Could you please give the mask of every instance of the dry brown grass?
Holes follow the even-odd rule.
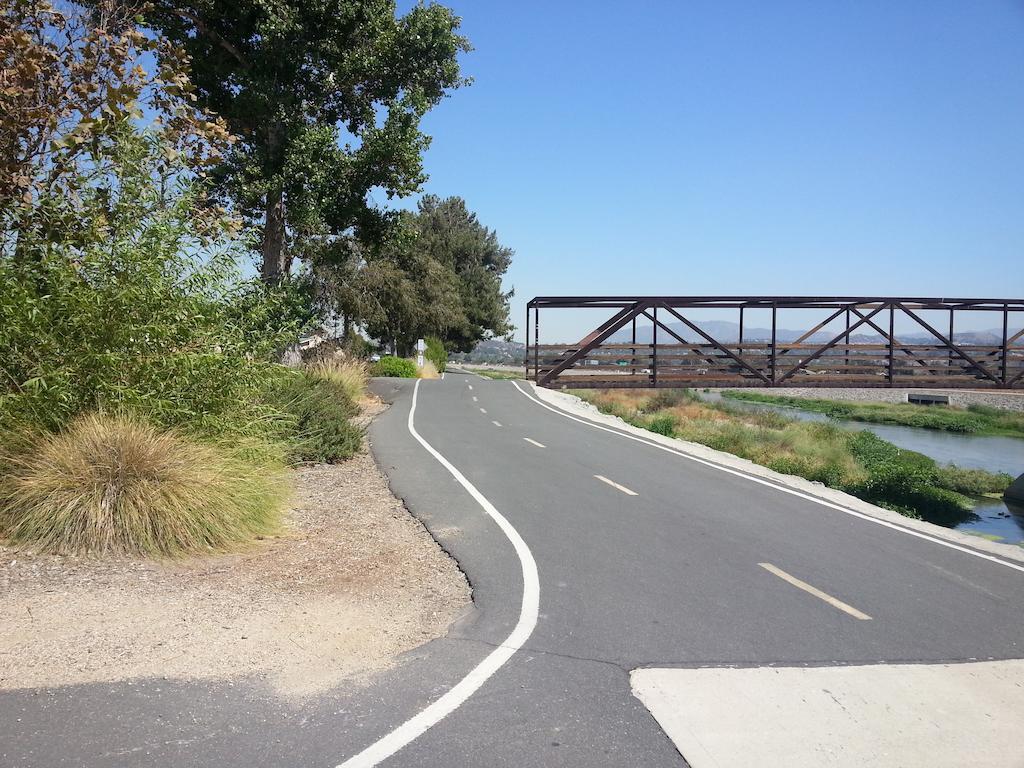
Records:
[[[276,529],[288,489],[283,471],[211,445],[202,444],[172,431],[163,431],[128,417],[91,414],[83,416],[59,434],[26,431],[12,436],[0,450],[0,537],[35,550],[56,553],[128,553],[164,555],[229,548]]]
[[[432,361],[425,359],[423,366],[418,368],[417,377],[423,379],[439,379],[440,375],[435,365]]]
[[[306,368],[311,375],[328,380],[341,387],[352,402],[358,402],[365,397],[367,384],[369,377],[369,369],[367,364],[361,360],[337,356],[319,360]]]

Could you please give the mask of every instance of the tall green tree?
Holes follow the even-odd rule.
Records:
[[[346,337],[357,324],[369,335],[402,355],[410,354],[416,339],[435,333],[436,329],[458,326],[465,321],[456,277],[448,267],[416,247],[416,214],[402,211],[384,239],[366,246],[354,238],[341,238],[332,244],[333,254],[313,263],[313,281],[322,314],[339,316],[344,322]]]
[[[339,238],[330,245],[334,252],[329,259],[314,262],[314,276],[321,305],[327,314],[338,314],[350,324],[360,324],[368,334],[405,355],[417,339],[437,335],[449,351],[469,351],[482,339],[509,334],[512,328],[509,317],[509,301],[513,291],[502,291],[502,279],[512,261],[513,250],[501,245],[495,232],[482,225],[460,197],[444,199],[429,194],[422,199],[417,212],[402,212],[387,237],[373,244],[363,244],[353,238]]]
[[[392,0],[152,0],[146,15],[147,23],[184,50],[191,60],[190,79],[196,87],[197,105],[223,117],[237,140],[220,170],[220,182],[239,212],[262,223],[262,275],[271,282],[287,274],[296,255],[310,255],[329,248],[334,239],[352,231],[372,240],[393,216],[369,202],[369,191],[381,188],[389,199],[418,191],[425,180],[421,157],[430,139],[419,130],[421,118],[451,90],[468,82],[459,74],[458,53],[469,50],[468,41],[457,32],[461,21],[447,8],[437,4],[419,4],[400,17]]]
[[[453,275],[460,302],[461,316],[458,321],[445,327],[431,328],[444,342],[449,351],[469,352],[482,339],[507,335],[513,329],[509,314],[509,301],[514,292],[502,290],[502,279],[511,263],[514,251],[500,244],[496,231],[483,226],[461,197],[440,198],[433,195],[425,195],[420,202],[415,220],[415,249],[425,258],[447,268]]]

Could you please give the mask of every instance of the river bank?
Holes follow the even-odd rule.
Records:
[[[975,403],[964,408],[955,406],[924,406],[907,403],[859,402],[841,402],[830,398],[816,397],[812,398],[738,390],[721,391],[721,396],[728,399],[786,406],[819,413],[835,419],[880,424],[887,424],[937,430],[959,434],[1024,438],[1024,412],[1009,411]]]
[[[983,495],[1000,493],[1012,479],[1009,475],[939,463],[916,451],[904,450],[859,425],[847,430],[820,414],[809,414],[817,418],[801,420],[794,415],[778,412],[778,407],[748,403],[702,402],[699,393],[682,390],[643,391],[593,390],[574,393],[606,412],[639,427],[725,451],[783,473],[795,475],[841,490],[889,509],[947,527],[968,529],[983,518],[973,510],[981,505],[991,515],[1010,514],[1004,510],[991,510],[993,500]],[[1024,530],[1012,524],[999,533],[984,529],[977,532],[1009,541],[1021,541]]]
[[[789,405],[725,398],[722,391],[694,391],[704,402],[729,404],[733,409],[745,409],[776,413],[796,420],[829,423],[854,431],[867,430],[903,449],[924,454],[940,464],[953,464],[959,467],[981,469],[996,473],[1005,473],[1015,477],[1024,471],[1024,441],[1020,438],[957,433],[924,427],[854,421]]]
[[[907,403],[908,395],[925,393],[942,395],[948,398],[949,405],[961,408],[967,408],[973,405],[990,407],[1011,411],[1024,412],[1024,391],[974,390],[948,389],[920,389],[877,387],[852,387],[829,389],[793,386],[786,386],[785,391],[787,396],[809,399],[821,398],[832,400],[872,403]],[[753,387],[742,390],[746,392],[769,395],[778,395],[779,389],[774,388]]]

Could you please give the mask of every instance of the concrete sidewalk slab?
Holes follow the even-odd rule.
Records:
[[[1024,745],[1018,729],[1024,718],[1024,660],[975,663],[782,668],[778,667],[670,669],[638,669],[630,675],[634,694],[644,703],[693,768],[799,767],[958,768],[962,766],[1013,768],[1024,766]]]

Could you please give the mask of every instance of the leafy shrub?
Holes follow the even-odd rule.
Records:
[[[723,397],[738,400],[768,403],[799,408],[824,414],[837,419],[899,425],[947,431],[962,434],[1002,434],[1024,436],[1024,414],[980,405],[971,405],[966,409],[951,407],[933,406],[927,407],[910,404],[848,402],[729,390],[723,393]]]
[[[195,230],[200,207],[193,189],[165,176],[163,148],[154,138],[125,129],[117,133],[102,166],[105,182],[79,190],[76,209],[57,196],[40,198],[35,219],[14,235],[0,231],[0,424],[27,423],[58,431],[81,413],[99,410],[134,413],[150,424],[187,429],[206,436],[243,435],[267,429],[270,414],[260,396],[273,372],[272,355],[295,330],[285,321],[290,295],[240,278],[236,263],[245,256],[245,241],[232,233],[228,221],[201,238]],[[74,232],[65,232],[68,217],[75,219]]]
[[[660,414],[648,420],[644,426],[648,430],[665,436],[672,437],[678,424],[678,419],[671,414]]]
[[[287,484],[278,465],[256,463],[234,451],[197,442],[175,431],[159,430],[136,419],[92,413],[79,417],[61,432],[25,431],[10,433],[0,451],[0,535],[38,550],[59,553],[92,552],[165,555],[227,548],[261,534],[270,533],[277,527]]]
[[[962,468],[954,465],[936,467],[936,483],[939,487],[970,496],[980,496],[987,493],[1002,493],[1013,482],[1013,477],[1005,473],[992,473],[979,469]]]
[[[301,463],[315,462],[328,463],[350,458],[361,448],[363,431],[349,422],[350,418],[358,413],[358,408],[348,395],[344,385],[330,379],[318,377],[301,372],[290,372],[284,376],[271,389],[270,400],[285,417],[284,436],[289,447],[288,457],[292,462]]]
[[[979,404],[972,404],[967,407],[967,411],[977,417],[981,417],[989,427],[993,431],[1005,434],[1024,436],[1024,412],[996,408]]]
[[[417,374],[415,362],[407,359],[390,356],[384,356],[378,362],[374,363],[371,369],[371,375],[384,377],[416,378]]]
[[[800,476],[841,490],[911,517],[922,517],[937,524],[952,525],[971,517],[971,501],[962,494],[999,486],[1010,477],[939,467],[928,456],[901,449],[867,431],[853,433],[833,423],[799,421],[774,412],[751,411],[726,404],[712,404],[672,397],[678,404],[647,415],[655,396],[607,391],[577,391],[579,395],[598,406],[603,412],[614,414],[639,427],[694,442],[747,459],[778,472]]]
[[[934,461],[918,453],[901,449],[865,430],[855,434],[850,443],[851,450],[868,471],[868,479],[845,489],[854,495],[869,501],[886,503],[900,509],[905,509],[921,515],[934,522],[962,519],[973,507],[964,495],[937,486],[937,468]]]
[[[308,366],[306,370],[313,377],[329,380],[340,388],[345,393],[345,397],[354,403],[364,397],[369,376],[369,369],[367,364],[361,360],[334,356],[328,358],[324,358]]]
[[[446,369],[447,357],[447,353],[442,340],[434,336],[430,336],[425,339],[426,345],[424,356],[426,360],[432,362],[437,372],[442,374]]]
[[[376,344],[364,338],[357,333],[351,332],[347,338],[337,337],[325,338],[317,345],[301,351],[300,355],[303,363],[308,366],[337,357],[348,359],[365,361],[377,348]],[[313,279],[308,276],[293,278],[292,282],[300,293],[316,290],[308,284]],[[309,317],[311,322],[315,323],[315,313]]]
[[[376,351],[377,345],[361,336],[357,333],[350,333],[348,337],[342,342],[342,349],[349,355],[355,358],[365,360]]]

